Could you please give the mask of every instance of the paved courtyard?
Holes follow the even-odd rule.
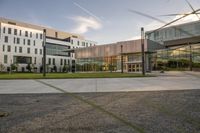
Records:
[[[14,133],[18,132],[23,133],[58,133],[122,133],[196,133],[200,132],[200,73],[191,72],[171,72],[163,74],[155,73],[159,75],[158,77],[142,78],[104,79],[74,79],[52,80],[0,80],[0,132],[5,133]],[[77,92],[75,93],[68,93],[70,92]]]
[[[95,79],[50,79],[40,80],[40,81],[53,85],[62,89],[68,92],[73,92],[77,93],[82,92],[116,92],[139,91],[148,91],[171,90],[181,90],[196,89],[200,89],[200,76],[199,72],[169,72],[167,73],[162,74],[158,73],[154,73],[159,75],[158,77],[136,78],[118,78],[106,79],[108,78],[102,79],[103,78]],[[0,94],[34,93],[58,93],[61,92],[57,90],[40,83],[36,80],[0,80]]]

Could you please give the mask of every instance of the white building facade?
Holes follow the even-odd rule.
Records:
[[[19,22],[5,22],[0,20],[0,66],[1,71],[5,71],[3,72],[14,70],[12,71],[25,72],[30,71],[30,66],[32,72],[42,72],[43,70],[42,66],[43,56],[43,30],[46,27],[34,26],[30,26],[24,23],[20,25]],[[86,45],[81,45],[87,42],[88,46],[96,46],[96,42],[84,40],[84,39],[74,35],[68,33],[67,32],[65,36],[65,32],[59,33],[59,31],[50,29],[46,37],[46,60],[47,68],[46,68],[48,72],[66,72],[70,71],[75,72],[76,61],[74,53],[69,53],[65,51],[68,49],[73,49],[75,48],[86,47]],[[59,37],[60,33],[62,36],[63,37]],[[55,32],[55,37],[54,33]]]

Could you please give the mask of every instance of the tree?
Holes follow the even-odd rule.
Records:
[[[62,72],[68,72],[69,70],[69,65],[64,65],[62,70],[64,71]]]
[[[18,66],[17,64],[11,64],[11,71],[13,71],[17,70]]]
[[[26,68],[30,73],[32,69],[32,68],[31,64],[27,64]]]
[[[40,69],[40,73],[44,72],[43,71],[43,66],[41,64]]]
[[[55,64],[53,68],[54,72],[57,72],[57,66]]]
[[[1,63],[0,64],[0,72],[4,71],[5,70],[5,66]]]

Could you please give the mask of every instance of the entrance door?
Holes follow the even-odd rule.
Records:
[[[128,64],[128,72],[137,72],[141,71],[141,64]]]

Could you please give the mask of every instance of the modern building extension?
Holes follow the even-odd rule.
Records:
[[[43,30],[46,29],[46,48],[47,54],[46,58],[47,70],[49,72],[56,72],[75,71],[75,57],[74,53],[65,52],[65,50],[92,46],[96,45],[96,42],[85,40],[82,36],[74,34],[64,32],[45,27],[35,25],[26,23],[20,22],[13,20],[2,18],[0,18],[0,59],[1,71],[9,71],[11,70],[24,72],[29,71],[41,72],[43,70],[42,66],[43,54],[43,39],[44,35]]]
[[[188,70],[189,67],[191,71],[193,67],[195,69],[200,69],[200,21],[194,21],[196,22],[192,22],[173,26],[168,27],[154,32],[150,31],[146,32],[146,37],[151,40],[157,42],[165,47],[164,49],[161,49],[152,55],[155,59],[156,60],[156,64],[155,68],[165,67],[172,68],[177,68],[184,69]]]
[[[194,68],[200,69],[200,20],[195,22],[187,23],[179,25],[171,26],[160,30],[154,31],[149,31],[145,33],[146,38],[145,43],[145,68],[147,71],[164,69],[168,68],[171,69],[176,68],[184,69],[188,70]],[[75,53],[77,61],[77,66],[76,70],[79,71],[121,71],[123,66],[123,70],[127,72],[136,72],[141,71],[142,60],[141,51],[141,40],[133,40],[131,41],[119,42],[111,44],[96,46],[88,48],[84,48],[76,49]]]
[[[93,46],[94,47],[76,49],[75,51],[76,59],[77,63],[76,68],[77,71],[121,71],[123,68],[124,72],[137,72],[141,71],[142,67],[141,54],[141,40],[133,40],[129,41],[119,42],[116,43],[103,45]],[[146,70],[149,71],[151,70],[152,60],[153,62],[151,55],[156,52],[157,49],[159,49],[163,48],[160,44],[146,39],[144,42],[145,54],[145,58],[146,58],[145,62]]]

